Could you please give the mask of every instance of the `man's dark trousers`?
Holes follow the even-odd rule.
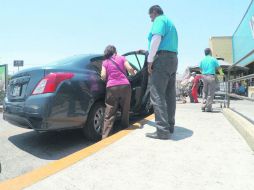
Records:
[[[151,102],[152,102],[155,114],[155,120],[157,127],[157,135],[168,135],[170,127],[174,127],[175,123],[176,98],[176,85],[175,87],[176,79],[176,74],[178,63],[177,53],[172,52],[165,52],[161,53],[158,53],[153,64],[153,69],[150,80],[151,84],[150,90]]]

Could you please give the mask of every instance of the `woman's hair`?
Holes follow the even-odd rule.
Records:
[[[107,60],[108,59],[113,55],[116,53],[116,49],[115,46],[111,45],[109,45],[105,48],[104,52],[104,56]]]

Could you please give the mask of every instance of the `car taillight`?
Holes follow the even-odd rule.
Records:
[[[72,73],[51,73],[46,76],[39,82],[35,88],[32,93],[32,95],[43,94],[47,93],[51,93],[55,92],[55,91],[57,87],[62,81],[70,79],[75,75]]]

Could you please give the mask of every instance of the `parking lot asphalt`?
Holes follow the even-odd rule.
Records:
[[[32,130],[28,129],[24,129],[10,124],[2,119],[2,115],[0,112],[0,159],[2,170],[0,174],[0,182],[9,179],[19,176],[23,174],[31,171],[37,168],[45,165],[53,161],[58,160],[89,146],[94,143],[86,140],[80,130],[73,130],[54,132],[38,133]]]
[[[52,189],[157,189],[209,189],[213,190],[224,189],[239,190],[237,189],[252,190],[254,187],[254,154],[245,141],[226,119],[218,108],[212,113],[201,113],[199,104],[178,104],[176,116],[176,129],[170,140],[158,140],[145,137],[145,132],[153,132],[155,128],[153,116],[145,119],[141,123],[137,122],[135,126],[140,128],[134,130],[130,129],[122,131],[106,139],[59,160],[53,162],[35,171],[0,184],[0,188],[18,189],[23,188],[31,190]],[[69,161],[70,165],[66,164]]]

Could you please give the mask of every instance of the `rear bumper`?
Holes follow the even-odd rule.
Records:
[[[3,119],[14,125],[18,126],[19,127],[38,130],[43,130],[43,128],[46,127],[44,130],[48,130],[47,129],[47,126],[44,125],[43,120],[47,119],[47,105],[49,105],[53,95],[51,94],[45,94],[47,95],[39,96],[31,96],[24,101],[9,102],[7,98],[5,98],[3,106]]]
[[[29,129],[33,128],[32,123],[27,119],[23,117],[21,117],[17,115],[15,115],[4,112],[3,115],[3,119],[11,123],[12,124],[17,126],[20,127]]]
[[[59,106],[60,105],[55,105],[55,98],[56,100],[55,94],[42,94],[44,95],[31,96],[27,98],[25,102],[9,102],[8,99],[5,99],[3,109],[3,119],[16,126],[24,128],[33,129],[37,131],[50,131],[59,130],[76,127],[80,127],[86,122],[87,116],[86,114],[73,114],[75,115],[68,114],[68,106],[63,105]]]

